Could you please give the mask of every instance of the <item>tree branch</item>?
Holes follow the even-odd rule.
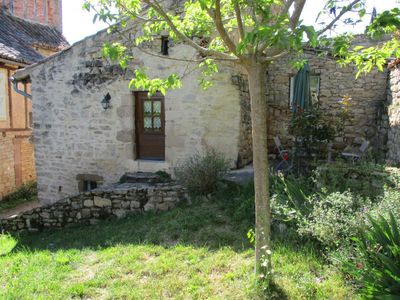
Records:
[[[288,53],[285,49],[285,51],[283,51],[278,54],[270,56],[267,56],[263,57],[261,61],[264,62],[268,62],[273,61],[287,54]]]
[[[285,7],[284,12],[287,13],[294,2],[296,0],[283,0],[284,4]]]
[[[238,60],[233,57],[228,58],[230,59],[217,57],[210,56],[204,57],[200,59],[194,59],[176,58],[172,57],[155,53],[150,51],[148,51],[142,47],[136,46],[135,48],[144,53],[148,55],[167,60],[171,60],[175,61],[193,63],[200,63],[206,60],[207,59],[211,59],[221,61],[230,61],[234,62]]]
[[[242,18],[240,7],[238,2],[236,1],[234,1],[234,6],[236,18],[237,21],[239,34],[240,40],[243,40],[245,35],[245,33]]]
[[[294,3],[294,10],[292,15],[290,18],[290,27],[293,31],[296,27],[297,23],[298,23],[304,7],[306,0],[295,0]]]
[[[228,54],[208,49],[205,48],[199,45],[180,31],[177,28],[171,19],[159,4],[155,1],[153,2],[149,0],[143,0],[143,2],[147,4],[153,8],[165,21],[174,33],[184,42],[195,49],[202,54],[206,56],[214,56],[225,59],[230,60],[234,60],[234,58]]]
[[[216,0],[215,3],[215,8],[214,19],[216,26],[216,28],[222,39],[227,47],[228,47],[229,51],[235,54],[236,50],[236,46],[226,31],[222,21],[221,12],[221,5],[220,0]]]
[[[318,31],[317,35],[319,36],[326,32],[328,30],[332,28],[333,26],[342,16],[353,8],[355,4],[359,3],[362,0],[355,0],[347,6],[343,8],[339,14],[323,29],[319,31]]]

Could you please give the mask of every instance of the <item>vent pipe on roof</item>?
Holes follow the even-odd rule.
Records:
[[[14,90],[15,90],[15,92],[21,95],[30,99],[32,99],[32,95],[28,93],[26,93],[26,92],[19,89],[18,84],[18,80],[13,77],[11,77],[8,79],[12,82]]]

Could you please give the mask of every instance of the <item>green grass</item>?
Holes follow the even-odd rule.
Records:
[[[32,201],[37,199],[37,190],[36,183],[32,182],[23,185],[19,188],[13,192],[4,197],[0,201],[0,212],[8,210],[18,206],[24,203]]]
[[[72,298],[95,299],[262,299],[266,297],[278,299],[353,299],[357,297],[338,271],[327,265],[313,245],[302,242],[294,236],[290,238],[278,236],[274,238],[273,261],[275,278],[273,287],[265,294],[255,288],[253,272],[254,252],[246,237],[249,226],[245,222],[232,218],[232,204],[241,199],[234,196],[238,189],[226,194],[224,198],[209,202],[196,202],[189,206],[183,205],[169,212],[157,214],[151,213],[133,216],[126,219],[105,221],[94,226],[67,228],[55,231],[17,236],[0,235],[0,299],[68,299]]]

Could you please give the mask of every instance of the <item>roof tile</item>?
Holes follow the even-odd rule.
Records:
[[[49,26],[31,22],[22,19],[11,15],[4,8],[0,8],[0,58],[9,60],[25,64],[31,64],[39,61],[45,57],[33,48],[37,47],[49,49],[56,51],[60,51],[69,45],[68,43],[61,33],[56,29]]]

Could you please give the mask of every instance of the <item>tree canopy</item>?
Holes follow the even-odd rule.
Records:
[[[144,46],[160,36],[167,36],[175,42],[185,44],[196,50],[198,54],[194,59],[181,58],[182,61],[197,63],[202,75],[200,82],[205,89],[211,84],[212,75],[218,72],[218,65],[221,61],[233,63],[241,68],[248,77],[251,105],[253,159],[255,179],[256,225],[255,232],[256,270],[261,278],[268,278],[271,274],[271,259],[270,228],[271,218],[269,198],[268,153],[267,131],[268,127],[267,116],[268,106],[266,96],[266,67],[279,58],[290,53],[294,66],[301,67],[305,62],[303,54],[306,47],[311,47],[323,54],[328,51],[343,64],[355,63],[362,73],[377,67],[382,70],[387,58],[391,56],[399,56],[399,9],[394,9],[377,16],[367,30],[367,35],[376,38],[388,33],[391,37],[376,47],[352,47],[350,34],[345,34],[330,38],[327,34],[341,22],[346,25],[355,24],[367,16],[366,0],[325,0],[323,10],[319,13],[318,19],[326,15],[328,22],[316,22],[320,26],[306,25],[301,20],[307,0],[192,0],[188,1],[138,0],[86,0],[84,6],[86,10],[95,9],[95,18],[116,25],[111,27],[110,31],[119,31],[123,35],[124,31],[119,29],[126,27],[133,19],[140,24],[140,30],[124,38],[128,43],[113,43],[104,45],[103,55],[114,60],[119,60],[122,67],[126,67],[131,56],[129,51],[133,46],[150,55],[165,59],[180,59],[179,57],[165,56],[152,52]],[[167,89],[181,87],[181,78],[180,74],[172,74],[166,78],[148,78],[145,69],[135,70],[135,74],[130,83],[130,88],[147,90],[152,93],[158,90],[165,94]]]
[[[303,24],[302,17],[307,0],[255,0],[251,1],[235,0],[164,1],[150,0],[86,0],[83,8],[95,10],[95,21],[98,20],[124,27],[131,19],[141,23],[142,29],[132,38],[130,47],[140,47],[162,35],[168,36],[176,43],[184,43],[196,49],[201,57],[195,60],[202,71],[201,85],[206,88],[212,84],[210,80],[218,70],[218,61],[225,60],[241,64],[256,56],[258,62],[271,62],[289,53],[293,56],[293,64],[300,68],[304,63],[302,55],[305,47],[317,48],[321,51],[329,51],[344,64],[355,63],[361,72],[368,72],[374,67],[382,70],[388,57],[399,56],[399,38],[394,38],[381,44],[377,43],[377,47],[351,47],[352,36],[348,33],[331,38],[327,34],[337,26],[357,24],[363,18],[369,17],[366,10],[366,0],[326,0],[323,10],[318,14],[315,26]],[[399,29],[399,9],[396,8],[378,15],[367,29],[367,36],[380,39],[384,35],[392,35]],[[152,90],[161,90],[164,94],[167,89],[180,87],[180,76],[176,74],[164,79],[154,80],[148,79],[144,70],[136,70],[136,77],[140,79],[132,81],[132,85]],[[119,61],[124,68],[129,58],[129,47],[117,43],[105,44],[103,55]]]

